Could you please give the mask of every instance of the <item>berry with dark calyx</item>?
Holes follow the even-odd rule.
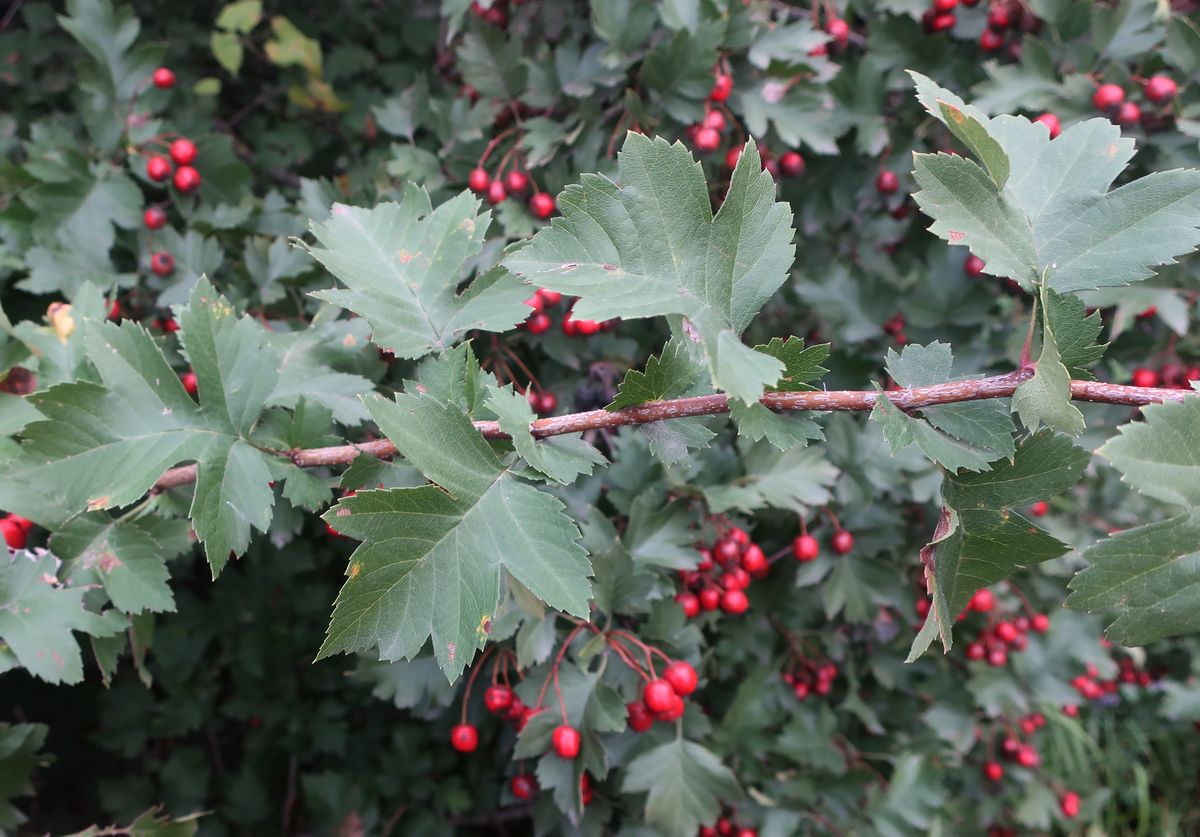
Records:
[[[815,537],[808,534],[801,534],[794,539],[792,548],[794,557],[799,561],[804,562],[815,560],[819,554],[819,544]]]
[[[1043,517],[1049,512],[1049,505],[1047,501],[1042,500],[1034,503],[1030,506],[1030,514],[1035,517]]]
[[[706,154],[713,152],[719,147],[721,139],[720,134],[712,128],[702,127],[696,133],[693,142],[693,146],[698,152]]]
[[[1159,74],[1148,79],[1144,86],[1144,93],[1147,99],[1153,103],[1160,104],[1174,98],[1178,89],[1176,82],[1168,76]]]
[[[195,144],[190,139],[184,138],[179,138],[172,142],[169,148],[170,157],[177,164],[182,166],[189,165],[194,161],[197,155],[197,150]]]
[[[504,685],[493,685],[486,690],[484,696],[484,703],[486,708],[491,712],[495,714],[499,714],[506,711],[511,707],[514,697],[512,689],[508,686]]]
[[[174,271],[175,263],[173,256],[169,253],[165,251],[156,251],[151,255],[150,264],[150,268],[153,273],[158,276],[163,277],[169,276]]]
[[[746,548],[742,555],[741,561],[741,565],[743,569],[750,573],[760,572],[768,568],[769,564],[761,548],[756,544],[750,544]]]
[[[146,165],[146,173],[148,178],[156,182],[161,182],[166,180],[170,177],[172,168],[171,163],[166,157],[159,155],[155,155],[148,158]]]
[[[981,34],[979,38],[979,45],[981,49],[987,52],[994,52],[999,50],[1003,47],[1005,42],[1003,36],[999,34],[993,29],[985,29]]]
[[[169,68],[163,67],[158,67],[153,71],[152,78],[152,82],[154,86],[160,89],[169,89],[173,87],[175,83],[175,74]]]
[[[518,774],[511,779],[510,787],[514,797],[522,801],[529,801],[535,796],[538,790],[538,785],[535,777],[529,774]]]
[[[1080,797],[1076,792],[1068,791],[1061,796],[1060,801],[1060,809],[1064,817],[1071,819],[1077,817],[1080,811]]]
[[[189,193],[196,190],[200,185],[201,181],[201,177],[199,173],[194,167],[184,165],[178,168],[175,173],[173,179],[173,185],[179,192]]]
[[[647,731],[653,726],[654,718],[643,701],[635,701],[627,704],[627,721],[630,728],[634,731],[640,733]]]
[[[694,618],[699,615],[701,607],[699,599],[696,595],[690,592],[685,591],[678,594],[675,598],[682,608],[686,618]]]
[[[525,173],[518,170],[511,170],[505,177],[504,183],[509,194],[522,194],[528,189],[529,183],[529,178]]]
[[[714,83],[709,95],[710,100],[714,102],[723,102],[727,100],[733,88],[733,81],[732,76],[726,73],[717,73],[714,78]]]
[[[552,747],[559,757],[570,760],[575,758],[579,755],[581,743],[580,733],[574,728],[566,723],[555,728],[552,734]]]
[[[698,679],[695,669],[685,661],[674,661],[664,671],[663,677],[673,688],[678,695],[685,696],[692,694],[697,687]]]
[[[460,723],[453,727],[451,733],[451,743],[454,749],[460,752],[467,753],[471,753],[477,748],[478,742],[478,732],[475,726],[469,723]]]
[[[482,194],[486,192],[491,184],[491,178],[487,171],[479,166],[471,171],[468,177],[468,188],[472,191],[478,194]]]
[[[1003,766],[999,763],[994,761],[990,761],[984,764],[983,774],[985,778],[992,782],[999,782],[1003,777]]]
[[[831,543],[833,550],[839,555],[846,555],[852,551],[854,544],[854,539],[852,534],[848,531],[844,529],[840,529],[834,533]]]
[[[987,588],[982,588],[975,592],[968,605],[970,609],[980,613],[986,613],[993,609],[995,602],[995,597],[991,590]]]
[[[1113,120],[1117,125],[1124,127],[1131,127],[1136,125],[1140,122],[1142,115],[1140,107],[1137,103],[1128,101],[1121,104],[1118,108]]]
[[[1160,377],[1157,371],[1143,367],[1134,370],[1132,377],[1132,385],[1138,387],[1158,387],[1160,383]]]
[[[657,714],[669,711],[676,696],[676,692],[671,683],[664,679],[655,679],[646,683],[643,689],[643,700],[647,708],[653,713]]]
[[[529,204],[531,213],[537,218],[541,220],[547,219],[556,211],[556,206],[554,198],[549,194],[545,192],[537,192],[530,197]]]
[[[1118,85],[1109,83],[1100,85],[1093,94],[1092,102],[1095,109],[1102,112],[1114,111],[1125,100],[1125,91]]]
[[[893,172],[885,170],[879,173],[875,181],[875,185],[878,192],[882,194],[892,194],[899,190],[899,177]]]
[[[198,383],[196,375],[193,371],[188,371],[183,373],[180,377],[181,382],[186,392],[192,396],[196,396],[198,391]]]
[[[491,205],[497,205],[507,199],[508,195],[507,191],[503,183],[496,179],[489,184],[486,194],[486,200]]]
[[[848,43],[851,32],[851,28],[849,24],[846,20],[839,18],[833,18],[828,21],[825,27],[825,31],[831,36],[840,48],[844,48]]]
[[[166,225],[168,218],[166,211],[162,208],[157,206],[151,206],[144,211],[143,218],[144,226],[150,230],[156,230],[161,228]]]
[[[745,612],[749,606],[749,600],[745,593],[739,589],[734,590],[727,590],[722,594],[720,605],[723,612],[733,615],[739,615]]]
[[[1030,622],[1031,628],[1035,633],[1044,634],[1049,630],[1049,617],[1045,614],[1040,613],[1034,615]]]
[[[780,156],[778,163],[779,169],[781,174],[786,177],[797,177],[803,174],[805,167],[805,162],[802,156],[798,152],[792,151],[788,151]]]
[[[1059,136],[1062,130],[1060,120],[1055,114],[1047,112],[1036,117],[1033,121],[1044,125],[1048,128],[1051,141]]]
[[[534,312],[525,322],[525,328],[532,334],[541,334],[547,331],[551,326],[551,320],[545,313],[539,312]]]

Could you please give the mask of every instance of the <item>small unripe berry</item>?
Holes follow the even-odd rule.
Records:
[[[162,89],[169,89],[173,87],[175,83],[175,75],[169,68],[163,67],[156,68],[152,75],[152,82],[155,87]]]
[[[453,727],[451,733],[451,743],[454,749],[460,752],[467,753],[473,752],[476,748],[478,744],[478,732],[474,725],[467,723],[460,723]]]

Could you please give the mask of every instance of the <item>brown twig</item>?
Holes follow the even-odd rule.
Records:
[[[819,391],[766,393],[760,402],[775,412],[806,411],[870,411],[882,394],[895,406],[905,411],[938,405],[1011,396],[1017,387],[1035,374],[1030,368],[998,376],[885,392],[874,390]],[[673,419],[728,413],[728,399],[723,393],[642,404],[617,411],[597,410],[537,419],[529,427],[536,438],[643,424]],[[1129,406],[1140,406],[1167,401],[1181,401],[1193,394],[1187,390],[1136,387],[1093,381],[1071,381],[1071,393],[1074,400]],[[290,451],[290,460],[300,468],[346,465],[362,454],[383,458],[394,456],[397,450],[390,441],[384,439],[364,443]],[[157,492],[196,481],[196,465],[186,465],[167,470],[151,490]],[[495,421],[477,421],[473,425],[488,439],[508,438]]]

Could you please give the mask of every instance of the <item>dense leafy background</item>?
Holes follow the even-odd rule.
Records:
[[[928,33],[919,0],[817,5],[735,0],[527,0],[474,11],[464,2],[227,5],[217,13],[195,4],[27,1],[0,16],[0,508],[35,520],[29,546],[51,553],[0,560],[0,828],[64,834],[92,823],[129,823],[155,805],[203,833],[693,832],[728,804],[761,833],[1065,833],[1092,825],[1111,833],[1195,833],[1200,827],[1200,659],[1197,644],[1197,402],[1144,410],[1065,403],[1066,375],[1124,382],[1140,367],[1178,383],[1200,362],[1195,171],[1200,161],[1200,33],[1191,2],[1049,0],[958,6],[952,31]],[[746,403],[764,389],[914,387],[1015,367],[1038,282],[1039,374],[1012,402],[1025,427],[1050,426],[1014,445],[1013,418],[994,404],[784,418],[743,402],[726,418],[690,419],[534,444],[523,392],[532,378],[568,412],[725,389]],[[531,705],[572,625],[539,602],[586,617],[588,565],[596,613],[697,666],[703,681],[681,724],[627,731],[624,703],[638,698],[637,678],[581,635],[560,668],[564,710],[586,733],[578,762],[544,754],[556,711],[535,716],[519,739],[480,704],[496,656],[485,661],[465,714],[480,726],[480,748],[468,757],[447,744],[464,696],[469,649],[498,642],[527,675],[516,692]],[[743,616],[682,617],[677,576],[732,520],[778,559]],[[557,196],[562,221],[520,248],[545,223],[514,197],[488,209],[462,189],[494,137],[487,167],[520,159],[539,189]],[[518,329],[530,291],[516,276],[579,298],[576,314],[622,321],[587,338],[564,335],[560,303],[545,334]],[[162,133],[195,139],[202,187],[187,196],[147,179],[145,145]],[[382,432],[404,458],[304,471],[274,452],[368,439]],[[1048,612],[1051,626],[999,667],[968,658],[972,641],[996,621]],[[719,149],[694,161],[690,127],[705,118],[716,66],[733,76]],[[839,667],[829,694],[800,700],[782,678],[799,660]],[[1121,84],[1143,117],[1119,129],[1091,104],[1098,83]],[[438,562],[471,584],[394,573],[436,540]],[[196,460],[201,480],[138,501],[166,466]],[[1001,582],[995,608],[948,629],[978,583]],[[515,442],[488,446],[466,426],[468,418],[498,418]],[[1000,757],[1003,739],[1017,735],[1037,746],[1036,770]],[[443,244],[402,286],[392,254]],[[938,568],[931,620],[921,629],[922,557]],[[1180,85],[1169,102],[1149,102],[1140,83],[1163,71]],[[756,164],[801,153],[804,174],[773,179]],[[529,806],[508,790],[516,772],[536,773],[542,790]],[[822,545],[815,562],[790,557],[803,520]],[[990,52],[980,42],[998,8],[1014,22]],[[1060,143],[1021,119],[1046,112],[1067,128]],[[844,45],[822,31],[834,12],[854,25]],[[849,555],[833,554],[834,519],[855,535]],[[752,134],[759,142],[732,171],[725,153]],[[141,212],[160,202],[170,223],[148,232]],[[177,74],[171,91],[147,85],[160,64]],[[962,227],[964,197],[991,212]],[[159,249],[176,259],[167,277],[149,269]],[[939,635],[950,651],[904,659]],[[1078,818],[1060,812],[1067,790],[1083,797]],[[987,273],[964,271],[965,247],[980,255]],[[581,808],[579,773],[587,769],[595,796]],[[1120,246],[1097,251],[1087,236],[1098,229]],[[993,757],[1005,763],[1000,783],[980,773]],[[175,380],[194,369],[199,403]],[[876,188],[881,172],[897,174],[898,190]]]

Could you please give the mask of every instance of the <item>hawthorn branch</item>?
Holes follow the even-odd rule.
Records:
[[[766,393],[760,402],[775,412],[810,411],[870,411],[882,394],[898,408],[907,411],[938,405],[1011,396],[1019,385],[1033,376],[1034,368],[1026,368],[999,376],[883,392],[876,390],[815,391]],[[728,397],[722,393],[641,404],[617,411],[597,410],[538,419],[529,427],[536,438],[637,425],[682,418],[721,414],[729,411]],[[1167,401],[1181,401],[1193,393],[1188,390],[1138,387],[1093,381],[1071,381],[1071,395],[1074,400],[1136,407]],[[397,450],[389,440],[382,439],[363,443],[290,451],[289,456],[294,465],[305,468],[348,464],[362,454],[383,458],[394,456]],[[168,470],[154,485],[152,492],[156,493],[196,481],[196,465],[185,465]],[[477,421],[473,423],[486,439],[508,439],[496,421]]]

